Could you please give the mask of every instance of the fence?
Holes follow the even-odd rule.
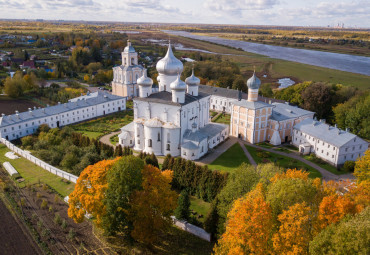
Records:
[[[186,221],[176,219],[176,217],[175,216],[171,216],[174,225],[175,225],[181,229],[192,234],[201,238],[209,242],[211,241],[211,235],[203,229],[201,228],[186,222]]]
[[[0,141],[11,150],[30,161],[35,164],[48,171],[51,173],[70,181],[74,183],[76,183],[78,178],[77,176],[71,174],[57,168],[47,163],[28,153],[14,145],[10,142],[3,138],[0,138]]]

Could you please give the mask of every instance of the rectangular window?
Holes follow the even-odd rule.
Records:
[[[152,147],[152,140],[150,138],[148,141],[148,147]]]
[[[167,151],[170,151],[170,144],[167,144]]]

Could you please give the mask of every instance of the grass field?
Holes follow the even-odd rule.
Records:
[[[230,120],[231,116],[230,114],[220,114],[213,122],[225,124],[230,124]]]
[[[244,162],[250,164],[250,163],[239,143],[235,143],[235,144],[222,154],[215,160],[210,164],[209,163],[208,168],[214,170],[218,170],[228,172],[233,172],[234,169],[238,167]]]
[[[198,219],[200,222],[204,222],[206,216],[210,209],[211,205],[210,203],[206,202],[201,199],[196,198],[198,197],[191,196],[190,199],[191,204],[190,206],[190,210],[196,211],[198,215],[202,215],[204,216]]]
[[[6,162],[10,162],[13,166],[20,174],[25,180],[25,184],[32,184],[40,182],[47,184],[63,196],[67,196],[73,191],[75,183],[67,183],[61,178],[55,175],[50,173],[42,168],[23,158],[16,159],[12,160],[4,156],[6,152],[11,151],[4,145],[0,144],[0,163]]]
[[[128,124],[133,121],[133,111],[123,111],[121,112],[114,113],[107,116],[77,124],[69,126],[75,130],[85,134],[91,138],[96,138],[102,135],[110,133],[118,130],[122,127]]]
[[[269,157],[263,158],[260,157],[256,154],[259,152],[256,148],[246,145],[245,145],[247,149],[257,164],[261,163],[274,162],[276,161],[276,164],[284,168],[289,168],[304,169],[310,172],[309,177],[311,178],[322,177],[321,173],[319,172],[315,169],[300,161],[274,153],[268,152]]]
[[[85,131],[76,131],[80,133],[81,133],[86,136],[90,138],[91,139],[96,139],[105,134],[103,132],[99,132]]]

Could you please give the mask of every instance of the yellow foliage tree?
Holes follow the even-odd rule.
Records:
[[[358,159],[355,164],[354,174],[357,178],[358,183],[362,183],[361,182],[366,180],[370,180],[370,149],[368,149],[363,156]]]
[[[345,215],[350,214],[354,214],[356,211],[356,207],[355,203],[351,201],[348,197],[342,196],[336,195],[338,194],[334,194],[329,196],[324,197],[320,204],[319,211],[319,215],[318,217],[320,222],[320,226],[322,229],[331,224],[339,222]]]
[[[311,217],[310,212],[311,210],[304,201],[303,203],[299,203],[289,207],[288,210],[284,210],[283,213],[278,216],[278,220],[280,221],[281,225],[278,232],[274,234],[273,239],[272,237],[274,250],[278,254],[285,254],[289,255],[298,254],[308,254],[308,248],[309,242],[312,238],[311,231]]]
[[[84,215],[87,213],[92,214],[96,219],[96,223],[99,225],[101,222],[102,217],[106,211],[103,201],[105,197],[105,192],[108,187],[107,180],[106,176],[108,171],[111,167],[119,158],[112,160],[104,160],[97,163],[89,166],[84,169],[81,173],[78,179],[73,192],[69,196],[69,201],[68,216],[73,219],[77,223],[81,223],[84,219]]]
[[[177,193],[171,190],[172,171],[167,170],[162,172],[157,168],[151,165],[146,165],[142,171],[143,181],[142,190],[134,192],[132,199],[132,208],[129,213],[129,217],[133,224],[134,228],[130,235],[136,240],[148,244],[154,243],[157,239],[159,233],[164,230],[172,224],[172,221],[170,217],[177,204]]]
[[[271,245],[270,240],[273,223],[272,219],[271,208],[265,200],[263,185],[260,182],[257,187],[243,198],[236,200],[231,210],[228,215],[228,219],[225,232],[214,249],[216,254],[269,254],[271,250]]]
[[[299,179],[308,180],[309,173],[305,171],[301,170],[293,169],[287,169],[287,171],[283,173],[277,173],[272,179],[271,177],[271,182],[276,182],[277,180],[284,179]]]

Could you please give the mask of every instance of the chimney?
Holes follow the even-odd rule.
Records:
[[[348,128],[345,129],[346,132],[350,132],[350,129]]]
[[[36,108],[38,107],[34,106],[34,110],[38,109]]]
[[[337,124],[335,124],[334,127],[337,128]]]
[[[58,105],[62,104],[60,103],[62,102],[58,102]]]
[[[1,117],[5,117],[5,114],[4,113],[0,114],[3,116]]]
[[[30,108],[27,109],[29,110],[27,111],[32,112],[32,109]]]
[[[50,107],[49,103],[48,105],[47,103],[47,107]]]

